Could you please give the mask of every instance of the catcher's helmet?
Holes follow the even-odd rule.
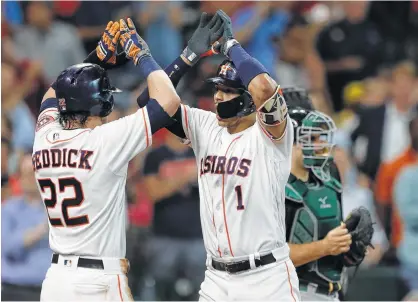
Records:
[[[113,93],[122,91],[111,86],[109,78],[106,71],[101,67],[95,64],[84,63],[71,66],[66,69],[58,76],[55,87],[56,96],[58,100],[58,108],[60,113],[80,113],[87,114],[91,116],[97,116],[104,117],[108,115],[112,112],[114,104]]]
[[[298,127],[302,125],[302,121],[310,112],[314,110],[312,104],[311,100],[306,90],[302,88],[296,87],[286,87],[282,88],[282,92],[283,96],[286,101],[288,108],[288,113],[291,119],[294,126],[294,143],[297,139],[297,131]]]
[[[231,88],[236,89],[241,95],[229,101],[219,103],[217,108],[218,114],[221,118],[242,117],[250,114],[256,111],[256,108],[251,96],[242,82],[238,74],[238,72],[232,61],[228,60],[224,60],[218,68],[217,73],[217,77],[210,78],[205,81],[217,85],[222,85]]]
[[[284,87],[286,88],[282,88],[282,93],[284,98],[285,98],[288,108],[302,108],[309,111],[314,110],[312,103],[312,101],[310,98],[306,89],[298,87]]]
[[[302,149],[304,166],[307,168],[320,168],[321,178],[325,179],[329,178],[329,173],[323,169],[332,159],[332,150],[334,147],[334,136],[336,127],[332,119],[328,116],[312,108],[311,102],[306,90],[298,88],[284,88],[283,94],[288,104],[288,113],[292,121],[294,128],[294,142],[300,145]]]

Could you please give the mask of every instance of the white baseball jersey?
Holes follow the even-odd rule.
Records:
[[[48,213],[50,226],[49,239],[51,249],[58,254],[83,256],[124,258],[126,251],[126,203],[125,188],[127,175],[128,163],[133,157],[151,145],[152,135],[147,109],[145,107],[126,117],[92,129],[63,130],[57,119],[58,113],[57,108],[50,108],[43,111],[38,118],[33,151],[33,165],[37,182]]]
[[[182,118],[183,128],[195,153],[199,170],[199,186],[201,206],[201,221],[204,240],[207,251],[213,257],[221,257],[227,259],[249,255],[258,252],[267,252],[286,245],[285,218],[285,185],[289,177],[291,165],[291,155],[293,140],[293,126],[288,118],[286,132],[281,141],[274,141],[260,124],[258,120],[253,126],[237,134],[229,134],[226,128],[220,127],[214,113],[182,105]]]

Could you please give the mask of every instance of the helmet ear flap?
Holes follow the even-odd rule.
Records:
[[[107,97],[103,99],[102,106],[101,110],[99,114],[100,117],[105,117],[109,115],[113,110],[114,106],[114,98],[112,94],[113,93],[107,92]]]

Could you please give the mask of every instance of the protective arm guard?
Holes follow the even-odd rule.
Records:
[[[287,106],[284,98],[281,92],[280,86],[279,85],[272,97],[265,102],[257,111],[261,122],[267,126],[275,126],[280,124],[286,120],[288,112]]]

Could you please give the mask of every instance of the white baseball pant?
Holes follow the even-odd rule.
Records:
[[[104,269],[82,268],[77,266],[79,256],[60,256],[57,264],[52,264],[47,273],[42,285],[41,297],[41,301],[133,301],[128,282],[127,274],[129,267],[127,259],[105,258],[100,258],[103,262]]]
[[[218,301],[251,300],[290,301],[295,302],[300,300],[299,287],[299,283],[295,268],[291,261],[288,257],[287,259],[240,273],[232,274],[225,272],[216,270],[209,265],[205,273],[205,279],[201,286],[199,301]]]

